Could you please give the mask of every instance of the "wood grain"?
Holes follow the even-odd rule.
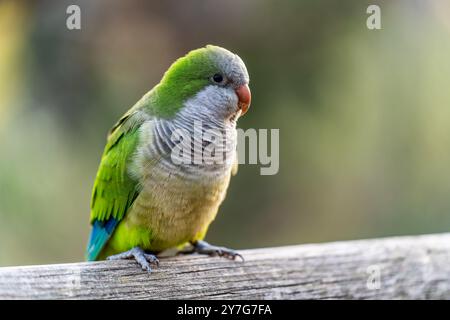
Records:
[[[150,274],[143,272],[134,261],[114,261],[0,268],[0,299],[7,299],[450,299],[450,234],[429,235],[291,246],[240,251],[245,256],[245,262],[195,255],[163,258],[159,267]]]

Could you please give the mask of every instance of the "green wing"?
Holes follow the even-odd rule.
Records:
[[[93,190],[91,202],[91,223],[93,226],[86,254],[87,260],[95,260],[108,240],[117,225],[123,218],[135,199],[139,193],[138,186],[138,182],[129,175],[127,165],[131,157],[134,153],[138,142],[139,126],[142,122],[137,112],[130,111],[111,129],[98,171]]]

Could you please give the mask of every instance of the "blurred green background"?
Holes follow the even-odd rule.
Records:
[[[228,196],[207,236],[208,241],[236,248],[245,248],[363,238],[450,231],[450,37],[450,4],[443,1],[276,1],[272,0],[194,1],[0,1],[0,266],[78,261],[82,259],[89,231],[89,209],[90,193],[108,130],[119,117],[158,81],[171,62],[188,51],[209,43],[223,46],[239,54],[249,69],[253,98],[251,110],[239,123],[240,128],[280,128],[280,172],[273,176],[260,176],[258,165],[244,165],[232,181]],[[66,27],[66,9],[69,4],[80,5],[82,30],[69,31]],[[382,30],[368,30],[366,8],[375,3],[381,6]]]

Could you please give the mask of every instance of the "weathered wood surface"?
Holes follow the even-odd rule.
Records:
[[[192,299],[399,299],[450,299],[450,233],[411,237],[403,237],[292,246],[241,251],[247,261],[231,261],[219,258],[194,255],[161,259],[160,267],[151,274],[141,271],[133,261],[83,263],[0,268],[0,299]]]

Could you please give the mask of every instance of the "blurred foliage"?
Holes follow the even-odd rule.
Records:
[[[173,60],[190,50],[210,43],[220,45],[238,53],[245,61],[250,72],[253,101],[250,111],[239,123],[242,128],[280,128],[280,173],[273,176],[260,176],[258,165],[241,166],[238,177],[233,178],[227,198],[207,237],[212,242],[237,248],[255,247],[408,234],[450,231],[450,90],[450,6],[441,0],[381,2],[382,30],[371,31],[366,28],[366,9],[369,3],[362,1],[273,1],[269,0],[225,1],[150,1],[88,0],[82,1],[0,1],[0,261],[0,265],[29,264],[76,261],[81,259],[89,232],[89,205],[91,188],[109,127],[147,91],[153,87]],[[82,13],[82,31],[66,30],[66,7],[73,3],[80,5]]]

